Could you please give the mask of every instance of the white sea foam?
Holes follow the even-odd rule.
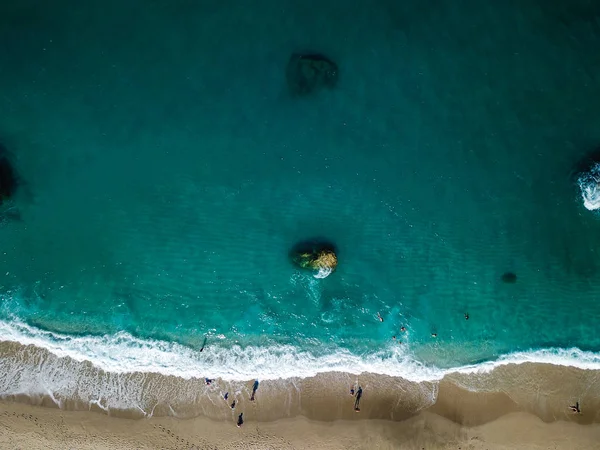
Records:
[[[551,348],[547,349],[534,350],[523,352],[516,352],[504,355],[495,360],[472,365],[461,366],[456,368],[443,370],[445,374],[456,372],[469,374],[470,373],[487,373],[498,367],[510,364],[537,363],[543,363],[557,366],[572,367],[589,370],[600,370],[600,354],[584,351],[577,348],[564,349],[558,348]]]
[[[325,278],[330,275],[333,271],[331,268],[320,268],[317,273],[316,272],[313,276],[318,279],[322,279]]]
[[[236,345],[226,348],[216,344],[208,347],[201,353],[176,343],[154,340],[142,340],[125,332],[102,336],[71,336],[38,329],[17,320],[8,322],[0,320],[0,341],[11,341],[43,348],[59,357],[69,357],[77,361],[88,361],[100,369],[114,373],[148,372],[181,377],[186,379],[208,377],[234,381],[243,381],[258,378],[265,380],[310,377],[320,373],[335,371],[354,373],[370,372],[403,377],[413,381],[438,379],[438,369],[426,367],[412,359],[408,352],[384,350],[364,357],[355,355],[341,348],[319,357],[290,345],[274,345],[269,347],[243,346]]]
[[[395,346],[361,357],[342,349],[331,349],[318,356],[290,345],[273,345],[269,347],[237,346],[226,348],[211,344],[201,353],[175,343],[152,340],[142,340],[123,332],[114,335],[78,337],[45,331],[16,320],[0,322],[0,341],[10,341],[42,348],[48,352],[23,347],[15,354],[7,353],[0,361],[0,396],[13,395],[45,395],[61,407],[69,400],[105,409],[134,409],[151,416],[157,405],[166,405],[170,408],[196,403],[201,389],[211,389],[202,382],[203,377],[218,378],[231,382],[256,379],[267,380],[302,378],[333,371],[355,374],[366,372],[401,377],[413,382],[436,381],[451,373],[479,374],[489,372],[501,365],[535,362],[600,370],[600,355],[575,349],[552,349],[515,353],[502,357],[497,360],[474,365],[445,369],[427,366],[417,361],[410,353],[408,345]],[[176,376],[168,382],[152,374]],[[213,394],[218,398],[222,394],[205,391],[208,396]]]
[[[235,345],[227,348],[216,345],[209,346],[201,353],[176,343],[154,340],[142,340],[124,332],[102,336],[71,336],[38,329],[17,320],[8,322],[0,320],[0,341],[11,341],[43,348],[59,357],[69,357],[76,361],[88,361],[104,371],[118,374],[137,372],[177,376],[185,379],[209,377],[233,381],[243,381],[258,378],[265,380],[312,377],[320,373],[336,371],[357,374],[366,372],[400,377],[416,382],[441,380],[448,373],[487,373],[499,366],[529,362],[578,367],[585,369],[600,370],[600,354],[582,351],[578,349],[546,349],[508,354],[493,361],[445,369],[424,365],[415,359],[407,346],[395,346],[366,355],[356,355],[344,349],[332,349],[328,353],[317,355],[290,345],[276,345],[265,347]]]
[[[589,171],[584,173],[579,176],[578,181],[585,208],[589,210],[595,210],[600,208],[600,164],[596,163],[590,167]]]

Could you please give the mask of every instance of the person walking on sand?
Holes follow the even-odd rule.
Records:
[[[252,395],[251,393],[250,401],[254,401],[255,399],[255,395],[257,390],[259,386],[259,381],[257,380],[256,379],[253,386]]]
[[[362,387],[359,386],[357,391],[356,393],[356,397],[354,407],[354,411],[356,412],[360,412],[360,410],[359,406],[362,395]]]
[[[238,416],[237,426],[238,428],[242,426],[244,422],[243,417],[243,413],[239,413],[241,414]]]

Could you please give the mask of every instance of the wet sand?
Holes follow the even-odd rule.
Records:
[[[117,418],[89,411],[66,411],[16,403],[2,402],[0,417],[0,448],[55,449],[73,448],[82,449],[276,449],[463,449],[541,449],[600,448],[600,424],[580,425],[575,416],[549,423],[545,423],[535,415],[524,412],[507,412],[513,407],[495,396],[484,398],[472,393],[474,397],[449,407],[443,402],[408,419],[399,422],[388,420],[346,420],[324,421],[310,420],[303,416],[267,422],[252,420],[253,411],[249,409],[243,414],[247,417],[242,427],[237,428],[233,420],[215,420],[204,417],[183,420],[171,417],[156,417],[145,419]],[[459,417],[466,422],[483,423],[475,426],[466,426],[447,417]],[[480,416],[481,408],[495,414]]]
[[[600,374],[596,371],[541,364],[522,364],[499,367],[490,373],[449,375],[440,382],[412,383],[401,379],[369,374],[355,375],[331,372],[307,379],[263,381],[258,387],[254,401],[249,401],[254,381],[231,383],[215,380],[208,386],[201,380],[187,380],[156,375],[121,375],[117,378],[125,386],[137,379],[146,387],[142,391],[157,404],[150,410],[105,408],[101,401],[97,403],[71,399],[59,399],[60,395],[9,395],[1,402],[0,423],[0,448],[55,449],[73,448],[82,449],[309,449],[532,449],[600,449]],[[350,395],[350,387],[357,382],[364,389],[359,412],[353,410],[355,398]],[[177,396],[197,388],[197,396],[189,404],[177,403]],[[576,401],[581,402],[582,414],[573,414],[567,406]],[[159,387],[169,395],[172,401],[159,400]],[[99,382],[110,382],[110,374],[96,375]],[[244,413],[244,424],[238,429],[236,424],[239,413]],[[231,392],[227,403],[221,396],[226,391]],[[234,411],[229,405],[234,398],[238,401]]]

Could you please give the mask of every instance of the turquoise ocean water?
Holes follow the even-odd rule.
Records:
[[[38,2],[26,0],[0,5],[0,140],[10,152],[22,182],[13,204],[21,218],[4,222],[0,229],[0,340],[32,344],[115,371],[155,371],[177,375],[239,379],[305,376],[329,370],[366,371],[423,379],[439,378],[444,370],[493,362],[535,360],[599,368],[600,217],[584,208],[572,174],[577,162],[600,145],[600,5],[592,1],[378,1],[334,2],[261,0],[253,2],[147,1]],[[308,98],[292,98],[286,88],[285,67],[292,52],[321,52],[339,64],[338,87]],[[287,254],[296,242],[318,236],[337,244],[339,269],[323,281],[297,271]],[[504,272],[516,273],[517,283],[502,283]]]

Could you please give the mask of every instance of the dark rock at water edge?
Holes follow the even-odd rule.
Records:
[[[317,239],[303,241],[296,244],[292,249],[290,253],[290,257],[294,263],[301,268],[312,271],[315,278],[325,278],[335,271],[338,262],[335,247],[328,241]]]
[[[338,68],[336,64],[325,56],[318,54],[293,54],[288,63],[286,73],[287,82],[291,93],[298,96],[305,96],[326,88],[331,89],[336,86],[338,79]]]
[[[8,157],[7,151],[4,146],[0,143],[0,205],[13,197],[18,185],[17,178],[13,167]]]
[[[576,176],[575,180],[579,188],[583,203],[585,208],[592,211],[600,209],[600,147],[586,154],[581,160],[576,163],[572,175]]]
[[[502,281],[505,283],[511,284],[516,283],[517,279],[517,275],[515,273],[511,272],[507,272],[502,275]]]

